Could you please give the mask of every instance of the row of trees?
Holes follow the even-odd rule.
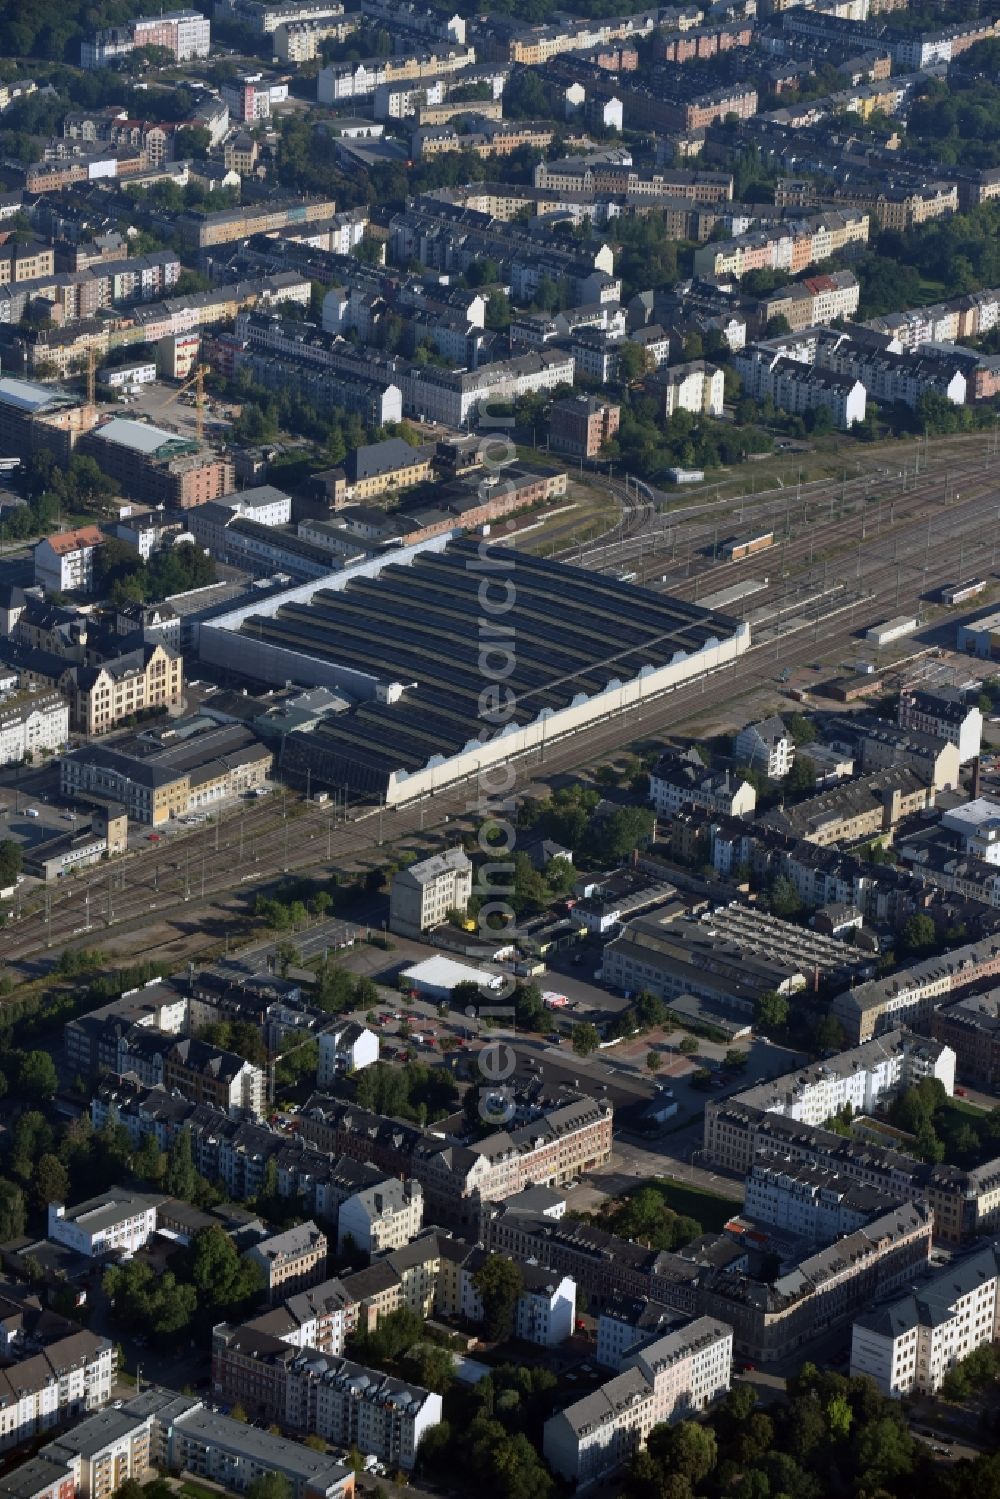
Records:
[[[110,538],[94,553],[94,591],[114,603],[160,601],[171,595],[215,583],[217,576],[215,563],[203,550],[191,542],[181,542],[177,546],[156,550],[146,562],[126,543]]]
[[[575,783],[558,789],[548,798],[524,801],[519,814],[519,825],[536,836],[562,843],[574,853],[574,861],[601,867],[626,857],[637,847],[646,847],[651,840],[655,826],[655,814],[647,807],[628,805],[613,807],[597,819],[593,816],[602,794],[595,788]]]
[[[933,1463],[929,1449],[913,1439],[902,1406],[883,1397],[869,1378],[844,1378],[808,1365],[787,1381],[788,1401],[760,1411],[753,1387],[737,1383],[719,1408],[703,1423],[688,1421],[653,1428],[645,1451],[632,1458],[625,1487],[627,1499],[691,1499],[692,1495],[731,1496],[737,1499],[877,1499],[892,1499],[932,1490],[940,1492],[939,1467]]]
[[[422,1125],[445,1117],[454,1111],[458,1102],[458,1088],[452,1073],[446,1068],[413,1062],[398,1067],[378,1062],[358,1072],[355,1082],[355,1097],[359,1106],[374,1112],[412,1121]]]
[[[147,1261],[135,1259],[105,1271],[103,1288],[110,1301],[114,1322],[129,1332],[149,1332],[166,1343],[191,1332],[196,1318],[200,1327],[210,1326],[219,1319],[243,1317],[260,1297],[264,1287],[262,1272],[256,1262],[239,1254],[230,1236],[218,1225],[198,1231],[190,1245],[173,1253],[168,1270],[160,1275]]]

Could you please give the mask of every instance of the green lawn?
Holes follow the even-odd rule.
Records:
[[[184,1481],[179,1491],[183,1499],[220,1499],[219,1491],[208,1488],[191,1481]]]
[[[664,1199],[668,1207],[677,1213],[698,1220],[706,1232],[721,1230],[729,1219],[740,1211],[740,1205],[734,1201],[688,1183],[684,1183],[672,1178],[656,1178],[642,1185],[654,1188]]]

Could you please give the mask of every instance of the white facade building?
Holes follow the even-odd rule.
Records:
[[[92,525],[50,536],[37,543],[33,551],[34,581],[48,592],[82,591],[90,592],[93,582],[93,555],[105,538],[97,527]]]
[[[80,1330],[67,1337],[57,1339],[5,1366],[0,1373],[0,1451],[24,1445],[48,1429],[101,1408],[110,1400],[116,1369],[114,1349],[110,1341],[87,1330]]]
[[[730,1389],[733,1334],[731,1326],[704,1316],[646,1346],[627,1360],[625,1371],[546,1422],[543,1438],[544,1457],[557,1474],[582,1488],[612,1472],[644,1446],[653,1426],[696,1414]]]
[[[862,1183],[806,1164],[763,1159],[755,1164],[746,1180],[744,1216],[820,1245],[827,1245],[842,1235],[858,1231],[874,1219],[890,1211],[895,1200]]]
[[[949,1370],[978,1346],[995,1341],[1000,1331],[1000,1243],[996,1242],[940,1271],[907,1295],[861,1314],[853,1323],[850,1373],[872,1377],[883,1394],[895,1398],[916,1394],[936,1394]]]
[[[317,1081],[319,1087],[326,1087],[344,1073],[356,1072],[379,1061],[379,1037],[375,1032],[354,1022],[348,1022],[343,1025],[323,1032],[318,1038],[318,1058]]]
[[[344,1254],[349,1244],[370,1256],[402,1247],[416,1237],[423,1225],[423,1190],[418,1182],[389,1177],[382,1182],[360,1191],[341,1204],[337,1218],[338,1254]]]
[[[905,1030],[894,1030],[835,1056],[755,1086],[737,1095],[735,1101],[812,1126],[821,1126],[848,1104],[854,1114],[870,1114],[889,1099],[926,1077],[940,1080],[949,1096],[954,1095],[955,1053],[950,1047]]]
[[[928,689],[917,687],[902,690],[897,711],[897,719],[901,727],[925,733],[958,744],[960,763],[967,764],[979,755],[982,742],[983,715],[977,704],[967,699],[966,694],[956,689]]]
[[[678,410],[717,417],[722,415],[724,403],[724,374],[721,368],[697,360],[688,363],[673,366],[662,372],[657,383],[664,394],[664,415],[669,418]]]
[[[35,691],[0,704],[0,764],[4,765],[18,762],[43,751],[57,751],[64,747],[69,737],[69,703],[59,692],[39,692]]]
[[[964,852],[989,864],[1000,865],[1000,802],[989,797],[978,797],[955,808],[944,811],[941,817],[941,828],[959,834]]]
[[[749,817],[756,807],[756,792],[753,785],[728,771],[714,772],[705,767],[695,751],[680,755],[665,756],[650,773],[649,784],[650,799],[658,817],[672,816],[686,806],[700,807],[725,816]]]
[[[792,769],[795,756],[795,743],[780,717],[773,716],[768,719],[744,726],[736,736],[734,746],[735,756],[752,768],[761,770],[771,779],[783,779]]]
[[[61,1203],[50,1203],[48,1207],[48,1237],[89,1258],[97,1258],[110,1252],[130,1256],[143,1247],[156,1228],[158,1207],[162,1199],[113,1188],[104,1196],[91,1199],[68,1209]]]

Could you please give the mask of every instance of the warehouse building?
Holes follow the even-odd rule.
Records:
[[[202,626],[199,647],[205,661],[272,684],[295,681],[332,688],[353,698],[355,707],[305,734],[292,733],[284,741],[281,765],[290,778],[337,786],[392,806],[413,799],[609,718],[684,683],[736,661],[749,646],[750,626],[692,604],[548,560],[463,538],[443,536],[262,601],[242,606]],[[517,594],[516,650],[512,644],[513,626],[505,619]]]

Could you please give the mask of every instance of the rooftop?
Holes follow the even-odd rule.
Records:
[[[198,444],[175,433],[147,423],[127,418],[115,417],[95,429],[94,435],[103,440],[131,450],[144,456],[161,458],[172,457],[195,451]]]

